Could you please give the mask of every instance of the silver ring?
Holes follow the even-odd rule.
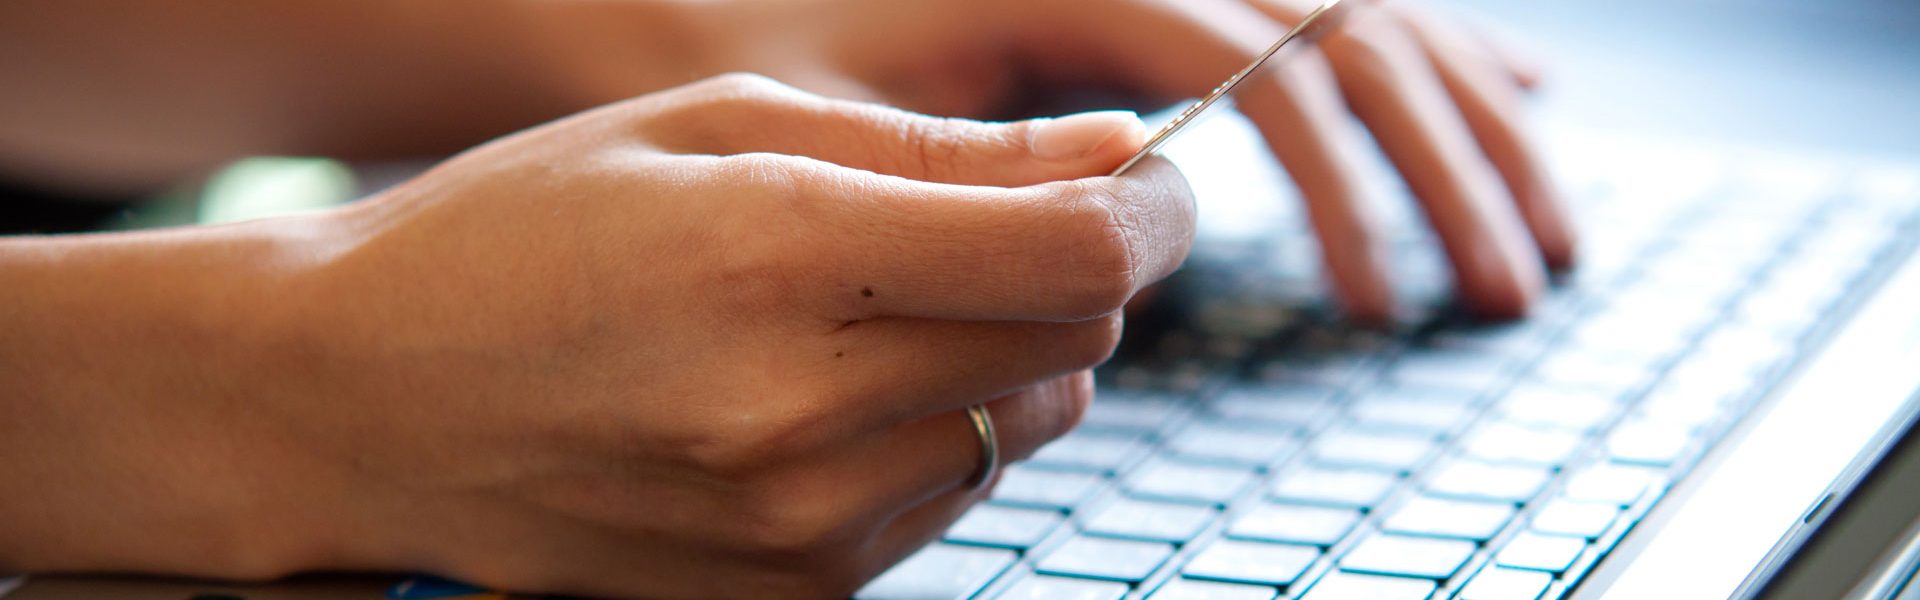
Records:
[[[967,484],[970,489],[979,489],[992,479],[997,472],[999,460],[999,452],[996,434],[987,408],[982,404],[968,407],[966,412],[979,439],[981,450],[981,461],[978,467],[968,479]]]

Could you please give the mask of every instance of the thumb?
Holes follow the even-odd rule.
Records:
[[[1055,119],[1038,119],[1025,123],[1031,151],[1041,160],[1058,162],[1085,161],[1098,168],[1103,175],[1115,168],[1142,148],[1147,138],[1146,126],[1135,113],[1128,111],[1101,111],[1077,114]]]
[[[1126,111],[1099,111],[1075,114],[1057,118],[1034,119],[1005,125],[1008,148],[998,158],[986,151],[979,164],[955,164],[954,169],[978,171],[1005,168],[1009,180],[999,185],[1016,186],[1107,174],[1142,148],[1147,136],[1147,127],[1134,112]],[[990,173],[977,173],[986,178]]]

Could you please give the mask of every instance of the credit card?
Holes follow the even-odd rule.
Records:
[[[1296,40],[1303,39],[1310,43],[1335,26],[1345,15],[1342,0],[1325,0],[1282,37],[1254,59],[1251,63],[1185,109],[1148,139],[1142,149],[1112,172],[1110,176],[1119,176],[1147,157],[1157,154],[1161,148],[1203,113],[1228,96],[1248,77],[1256,72],[1285,47]]]

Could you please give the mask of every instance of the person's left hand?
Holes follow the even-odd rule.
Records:
[[[1304,193],[1335,288],[1351,316],[1380,320],[1394,311],[1385,231],[1367,209],[1365,181],[1355,156],[1367,139],[1344,114],[1350,109],[1367,127],[1418,197],[1453,263],[1455,284],[1468,310],[1487,317],[1522,316],[1544,288],[1546,267],[1567,268],[1575,261],[1574,233],[1519,115],[1524,91],[1537,77],[1532,67],[1442,19],[1416,12],[1406,4],[1352,0],[1351,17],[1319,45],[1258,73],[1239,90],[1237,107],[1255,123]],[[888,103],[931,114],[984,117],[1032,100],[1036,92],[1120,91],[1162,103],[1200,95],[1243,66],[1317,4],[1317,0],[821,0],[720,0],[686,4],[679,39],[695,41],[690,72],[754,71],[816,92]],[[617,80],[622,52],[593,53],[608,64],[585,70]],[[619,3],[583,5],[606,10]]]

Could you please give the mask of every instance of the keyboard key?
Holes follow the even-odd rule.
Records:
[[[1633,419],[1694,431],[1702,429],[1719,420],[1722,414],[1727,412],[1727,404],[1748,386],[1742,384],[1735,386],[1725,386],[1702,393],[1694,393],[1690,390],[1664,384],[1648,394],[1633,411]]]
[[[1333,405],[1334,389],[1316,385],[1294,384],[1235,388],[1222,393],[1212,404],[1211,409],[1215,414],[1231,420],[1274,425],[1292,429],[1311,429],[1329,414]]]
[[[1485,391],[1504,381],[1510,372],[1510,364],[1507,358],[1499,355],[1461,352],[1417,351],[1403,355],[1389,368],[1388,378],[1401,386],[1445,389],[1472,392]]]
[[[1533,466],[1493,464],[1465,459],[1455,459],[1434,470],[1425,484],[1426,492],[1436,496],[1472,499],[1495,500],[1522,503],[1536,495],[1544,486],[1553,473],[1549,469]]]
[[[1742,299],[1736,307],[1736,318],[1741,324],[1766,327],[1788,338],[1797,337],[1817,322],[1828,299],[1822,296],[1808,296],[1795,292],[1772,290],[1761,290]]]
[[[1288,470],[1274,479],[1269,491],[1273,498],[1298,502],[1365,509],[1373,507],[1383,500],[1401,480],[1394,475],[1372,471],[1302,466]]]
[[[1106,429],[1142,433],[1151,433],[1172,422],[1189,410],[1189,404],[1182,398],[1169,394],[1124,391],[1103,387],[1098,390],[1083,419],[1082,427],[1092,430]]]
[[[1381,469],[1404,473],[1418,466],[1433,450],[1435,445],[1432,440],[1419,437],[1396,436],[1347,430],[1329,430],[1313,441],[1312,454],[1317,461],[1326,465]]]
[[[1522,532],[1507,543],[1496,556],[1495,562],[1503,566],[1556,573],[1567,570],[1586,547],[1585,539],[1572,537],[1545,535],[1533,532]]]
[[[1345,570],[1441,580],[1451,578],[1474,553],[1478,546],[1468,541],[1381,534],[1365,539],[1340,559],[1339,564]]]
[[[1083,531],[1101,535],[1176,543],[1184,543],[1200,533],[1219,513],[1210,507],[1182,504],[1152,502],[1123,498],[1119,498],[1096,511],[1083,525]]]
[[[1122,486],[1132,495],[1148,498],[1219,505],[1223,506],[1253,483],[1254,471],[1245,468],[1180,463],[1159,459],[1150,459],[1129,476]]]
[[[1005,469],[1000,481],[992,493],[993,500],[998,503],[1062,510],[1070,510],[1086,500],[1103,486],[1107,480],[1097,474],[1082,472],[1046,470],[1016,464]]]
[[[1135,583],[1141,581],[1154,572],[1173,552],[1173,546],[1160,543],[1081,536],[1076,536],[1055,549],[1036,564],[1036,570],[1045,574],[1102,579]]]
[[[1695,353],[1742,366],[1749,376],[1766,372],[1793,354],[1796,348],[1794,344],[1776,335],[1767,328],[1755,326],[1734,326],[1718,328],[1701,341]]]
[[[1191,460],[1219,462],[1250,467],[1262,467],[1278,461],[1291,454],[1299,445],[1299,439],[1279,431],[1238,428],[1212,423],[1197,423],[1184,429],[1167,441],[1167,449]]]
[[[1639,389],[1649,381],[1660,363],[1659,357],[1633,357],[1622,355],[1580,351],[1575,349],[1556,353],[1535,366],[1529,379],[1547,384],[1589,388],[1593,391],[1623,394]]]
[[[997,596],[997,600],[1121,600],[1130,588],[1123,583],[1041,575],[1033,575],[1020,580]]]
[[[1463,451],[1467,456],[1489,462],[1523,464],[1550,467],[1559,466],[1571,460],[1584,440],[1579,434],[1562,430],[1538,430],[1503,421],[1491,421],[1483,424],[1467,436],[1463,444]]]
[[[1567,429],[1578,431],[1593,431],[1601,429],[1611,422],[1622,408],[1610,393],[1598,392],[1583,388],[1557,388],[1536,384],[1518,386],[1501,400],[1497,409],[1504,420],[1524,426]]]
[[[1396,510],[1382,523],[1382,529],[1388,532],[1483,541],[1490,539],[1506,526],[1517,510],[1510,504],[1451,500],[1422,496],[1414,498]]]
[[[1537,532],[1584,537],[1590,539],[1598,537],[1609,528],[1620,512],[1620,508],[1612,504],[1573,501],[1561,499],[1550,502],[1534,515],[1530,528]]]
[[[1646,422],[1623,423],[1608,436],[1606,445],[1609,458],[1617,462],[1664,467],[1679,461],[1692,443],[1693,437],[1691,430],[1687,428]]]
[[[1321,554],[1315,547],[1232,540],[1220,540],[1206,547],[1182,568],[1187,577],[1285,587],[1294,582]]]
[[[1276,590],[1270,587],[1180,578],[1175,578],[1159,588],[1150,596],[1148,600],[1273,600],[1276,596]]]
[[[1052,510],[1018,508],[988,504],[981,504],[970,509],[946,531],[945,540],[952,542],[1002,547],[1024,550],[1038,544],[1066,520],[1059,512]]]
[[[1239,516],[1226,532],[1233,537],[1320,546],[1332,546],[1346,536],[1360,519],[1360,512],[1349,509],[1268,503],[1259,505]]]
[[[1402,430],[1435,434],[1451,431],[1473,415],[1475,408],[1472,403],[1472,397],[1455,394],[1425,393],[1404,391],[1369,394],[1350,403],[1348,413],[1359,427],[1370,429]]]
[[[1599,464],[1574,474],[1569,479],[1563,493],[1566,498],[1611,503],[1621,506],[1631,505],[1655,488],[1664,485],[1664,475],[1650,468],[1612,464]]]
[[[1433,581],[1342,572],[1332,572],[1323,577],[1303,596],[1303,600],[1426,600],[1431,597],[1436,587]]]
[[[1545,573],[1496,568],[1487,568],[1475,576],[1455,600],[1538,600],[1552,581],[1552,577]]]
[[[1660,388],[1680,388],[1676,392],[1700,395],[1699,400],[1718,402],[1733,394],[1753,388],[1756,379],[1752,365],[1728,360],[1713,355],[1696,352],[1687,356],[1673,366],[1661,381]]]
[[[879,576],[855,594],[856,600],[903,600],[964,599],[972,597],[1015,562],[1017,556],[1011,550],[973,547],[937,543],[926,546]]]
[[[1645,313],[1610,311],[1593,316],[1571,330],[1562,346],[1567,351],[1597,354],[1616,357],[1632,357],[1648,361],[1662,361],[1672,359],[1704,326],[1704,314],[1651,316]]]
[[[1151,448],[1136,435],[1106,433],[1084,430],[1077,430],[1040,448],[1027,462],[1031,464],[1063,469],[1083,469],[1111,475],[1129,466],[1149,453]]]

